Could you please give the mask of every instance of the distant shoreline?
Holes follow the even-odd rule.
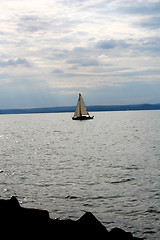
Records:
[[[111,106],[103,105],[87,106],[87,108],[89,112],[106,111],[125,111],[144,110],[160,110],[160,103],[156,104],[144,104],[126,105],[115,105]],[[77,106],[65,106],[61,107],[36,108],[18,109],[0,109],[0,114],[22,114],[47,113],[57,113],[74,112],[76,107]]]

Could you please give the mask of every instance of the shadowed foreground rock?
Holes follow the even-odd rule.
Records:
[[[133,237],[131,233],[123,231],[122,229],[116,228],[112,229],[109,233],[107,230],[96,218],[92,213],[88,212],[84,214],[81,218],[76,221],[70,220],[54,220],[49,217],[49,213],[45,210],[34,209],[26,208],[21,207],[18,201],[14,196],[9,200],[0,200],[0,231],[2,239],[8,239],[9,237],[13,239],[39,239],[37,238],[46,239],[82,239],[115,240],[119,239],[124,240],[137,240],[141,238]]]

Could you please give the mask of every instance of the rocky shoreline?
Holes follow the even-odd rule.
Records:
[[[93,214],[87,211],[82,217],[75,221],[68,219],[64,220],[56,219],[51,219],[49,215],[48,211],[31,208],[27,208],[21,207],[16,197],[12,196],[9,200],[0,199],[0,223],[1,235],[4,235],[5,239],[10,239],[8,238],[17,239],[39,239],[37,238],[46,239],[83,239],[114,240],[142,240],[142,238],[138,238],[133,236],[131,232],[126,232],[119,228],[114,228],[110,231],[107,230],[105,226],[101,224]]]

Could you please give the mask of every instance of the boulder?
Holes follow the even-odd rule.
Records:
[[[0,200],[0,223],[1,235],[2,239],[7,239],[11,238],[20,239],[37,239],[39,238],[47,240],[48,239],[75,239],[73,240],[80,239],[85,240],[83,239],[112,240],[120,240],[118,239],[127,240],[140,240],[140,238],[134,238],[131,233],[130,233],[118,228],[115,228],[108,232],[105,226],[90,212],[86,212],[82,217],[75,221],[68,219],[64,220],[54,219],[56,220],[50,218],[48,211],[38,209],[21,207],[16,197],[12,196],[10,200]]]

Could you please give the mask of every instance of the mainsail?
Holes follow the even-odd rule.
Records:
[[[74,120],[87,120],[95,118],[93,117],[95,116],[90,116],[87,110],[83,99],[80,93],[79,92],[79,97],[76,108],[74,115],[72,118]]]
[[[74,115],[74,117],[80,117],[84,115],[89,115],[88,111],[87,110],[83,99],[80,93],[79,92],[79,97],[76,108]]]

